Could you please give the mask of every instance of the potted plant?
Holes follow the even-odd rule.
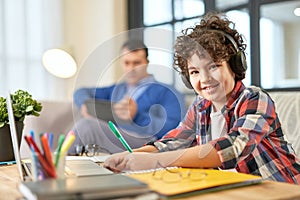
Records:
[[[17,90],[15,93],[11,94],[12,106],[16,125],[19,144],[20,145],[24,123],[24,120],[27,115],[39,116],[42,109],[42,105],[37,100],[33,99],[31,95],[27,92],[22,90]],[[14,159],[13,149],[12,148],[9,123],[7,107],[6,98],[0,96],[0,148],[1,146],[0,153],[0,161],[9,161]],[[3,150],[2,147],[10,147],[10,149]]]

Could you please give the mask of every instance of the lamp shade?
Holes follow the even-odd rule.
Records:
[[[43,64],[47,70],[49,72],[55,76],[59,77],[60,78],[69,78],[73,76],[76,72],[77,70],[77,66],[75,61],[71,55],[65,51],[61,49],[51,49],[44,52],[42,60]]]
[[[300,15],[300,6],[294,9],[294,14],[299,17]]]

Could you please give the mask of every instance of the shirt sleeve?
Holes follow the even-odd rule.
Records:
[[[196,139],[195,141],[196,136],[195,117],[196,102],[194,102],[189,108],[184,118],[180,123],[177,128],[174,129],[170,131],[161,139],[155,142],[152,142],[151,145],[154,145],[160,152],[175,150],[185,148],[195,145]]]
[[[79,108],[82,106],[87,99],[94,98],[95,94],[95,92],[96,88],[80,88],[76,90],[73,95],[73,99],[76,106]]]
[[[158,140],[170,130],[178,126],[186,111],[186,107],[183,95],[177,91],[171,86],[159,83],[151,83],[143,93],[136,101],[138,107],[137,112],[134,118],[132,123],[128,125],[124,124],[120,125],[127,130],[136,132],[142,135],[148,135],[155,136]]]
[[[98,88],[95,87],[91,88],[80,88],[75,91],[73,95],[73,99],[76,106],[79,108],[82,106],[87,99],[96,99],[111,100],[113,91],[115,87],[115,85],[111,85],[113,86]],[[122,95],[124,93],[123,91]]]
[[[222,163],[222,168],[227,169],[236,167],[238,162],[243,159],[249,156],[263,140],[267,136],[280,126],[275,110],[274,103],[268,95],[257,88],[257,89],[246,89],[236,103],[234,110],[234,116],[232,116],[234,120],[230,129],[228,135],[212,141],[210,142],[216,149]]]

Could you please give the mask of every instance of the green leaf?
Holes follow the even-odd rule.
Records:
[[[34,109],[35,108],[31,105],[29,106],[27,106],[25,111],[28,113],[29,112],[33,111]]]
[[[13,105],[13,109],[16,122],[17,121],[24,121],[26,115],[30,115],[39,116],[39,112],[41,112],[42,108],[41,102],[37,102],[37,100],[33,99],[31,94],[30,94],[26,91],[21,90],[17,90],[15,93],[11,94],[12,103]],[[0,128],[4,126],[6,124],[8,124],[8,115],[7,111],[6,98],[2,97],[0,97]]]

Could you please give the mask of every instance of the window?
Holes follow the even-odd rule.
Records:
[[[173,64],[173,43],[175,40],[177,35],[181,33],[181,30],[191,27],[198,23],[200,18],[205,12],[205,2],[201,0],[144,0],[143,3],[143,27],[145,27],[143,37],[145,42],[149,48],[149,60],[150,58],[149,72],[154,74],[158,80],[169,84],[173,84],[177,88],[185,93],[192,93],[184,86],[179,77],[172,68]],[[232,11],[227,13],[233,21],[237,21],[237,30],[244,30],[240,32],[245,32],[245,39],[249,40],[249,17],[248,13],[244,11]],[[154,40],[169,41],[169,43],[166,47],[165,52],[156,48],[151,48],[151,44]],[[170,32],[167,34],[158,34],[161,36],[153,36],[155,31],[158,32]],[[245,82],[250,84],[250,73],[248,73]],[[250,52],[247,52],[247,56],[249,56]],[[245,23],[246,20],[248,23]]]
[[[204,3],[200,0],[167,0],[163,1],[159,0],[144,0],[143,12],[144,20],[143,24],[145,28],[144,37],[144,41],[148,46],[155,40],[159,40],[163,43],[169,43],[166,45],[157,45],[164,48],[151,48],[151,44],[149,50],[149,57],[150,63],[148,72],[153,73],[157,80],[170,84],[172,84],[182,91],[189,92],[175,73],[173,69],[173,47],[176,36],[180,34],[181,30],[192,26],[199,21],[199,17],[204,14]],[[154,32],[158,32],[159,36],[153,38]]]
[[[49,97],[50,90],[46,90],[51,86],[51,75],[48,74],[42,65],[41,60],[42,54],[44,50],[57,44],[60,40],[62,35],[57,25],[61,23],[60,13],[61,2],[57,1],[47,0],[40,1],[32,0],[21,1],[17,0],[2,0],[0,4],[0,78],[1,82],[0,87],[0,96],[6,96],[8,91],[14,92],[18,89],[22,89],[26,90],[38,99],[44,99]]]
[[[236,28],[239,33],[243,35],[245,42],[247,45],[245,52],[247,64],[248,67],[246,72],[246,76],[244,80],[243,79],[243,83],[247,86],[251,85],[251,76],[250,78],[251,72],[251,67],[249,67],[251,62],[250,58],[251,56],[250,47],[251,49],[250,38],[250,29],[249,18],[249,14],[247,10],[243,9],[244,10],[235,10],[229,11],[226,13],[230,20],[231,20],[236,23],[235,24]]]
[[[267,89],[275,88],[300,87],[300,37],[299,39],[300,31],[300,17],[295,15],[293,11],[295,8],[300,7],[300,1],[290,1],[288,2],[282,2],[262,5],[260,9],[261,12],[260,27],[261,61],[261,86]]]
[[[230,19],[236,23],[236,27],[239,32],[244,35],[247,44],[246,53],[248,68],[244,82],[247,85],[254,85],[262,87],[266,89],[300,89],[300,44],[299,40],[300,30],[300,17],[296,17],[293,13],[293,9],[300,5],[300,0],[294,0],[285,1],[275,0],[230,0],[232,1],[216,0],[143,0],[143,11],[138,14],[144,16],[139,19],[145,19],[138,24],[147,28],[151,27],[164,28],[177,33],[181,29],[194,25],[194,23],[199,21],[198,17],[203,15],[207,10],[218,10],[226,13]],[[182,91],[187,92],[180,83],[178,76],[174,74],[168,78],[163,77],[163,81],[174,85]],[[159,64],[163,60],[168,60],[170,66],[172,62],[172,54],[169,55],[170,59],[163,59],[157,52],[150,61],[154,60]],[[137,1],[132,0],[128,0],[130,6]],[[144,35],[145,42],[147,45],[147,36]],[[135,28],[134,23],[128,28]],[[173,36],[172,41],[174,41],[176,36]],[[129,14],[129,22],[132,20]],[[170,77],[174,78],[171,81]]]

